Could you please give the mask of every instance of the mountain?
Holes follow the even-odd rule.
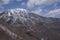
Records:
[[[15,24],[20,26],[20,24],[26,25],[25,24],[25,23],[29,25],[29,21],[30,21],[34,18],[36,20],[34,17],[35,15],[30,13],[26,10],[25,9],[21,9],[17,8],[18,9],[13,9],[6,11],[3,13],[1,14],[4,14],[0,17],[3,19],[7,22],[9,23],[10,21],[11,24]],[[37,20],[39,19],[38,17]],[[36,17],[37,17],[37,16],[36,15]]]
[[[0,13],[0,29],[2,29],[7,36],[8,34],[11,38],[11,40],[13,39],[16,40],[60,40],[60,18],[55,18],[47,17],[43,17],[39,15],[32,13],[27,10],[19,8],[15,8],[17,9],[10,9],[6,11],[5,11],[2,13]]]

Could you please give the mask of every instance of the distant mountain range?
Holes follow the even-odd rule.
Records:
[[[1,13],[0,14],[0,30],[1,28],[4,32],[5,34],[5,31],[7,35],[10,35],[10,38],[11,36],[14,40],[60,40],[60,19],[58,18],[47,17],[43,17],[39,15],[32,13],[27,10],[19,8],[15,8],[17,9],[10,9]],[[1,26],[2,25],[4,26]],[[4,30],[5,29],[7,30]],[[8,30],[10,31],[7,31]],[[12,34],[10,34],[10,33],[11,33]],[[12,36],[12,35],[13,35],[14,36]],[[16,35],[18,36],[15,36]],[[20,39],[19,38],[20,36]],[[21,37],[22,37],[22,38],[21,39]],[[11,40],[12,40],[13,39],[11,39]]]

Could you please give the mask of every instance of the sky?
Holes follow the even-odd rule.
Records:
[[[56,17],[60,18],[60,0],[0,0],[0,12],[2,12],[9,9],[19,8],[23,8],[24,9],[29,10],[29,11],[42,16],[51,17]]]

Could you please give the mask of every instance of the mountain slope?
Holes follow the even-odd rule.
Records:
[[[18,9],[11,9],[2,13],[0,16],[0,24],[3,24],[1,25],[6,26],[4,27],[11,31],[11,34],[16,33],[14,34],[18,35],[17,38],[19,37],[19,36],[23,38],[23,40],[60,40],[60,19],[58,18],[47,18],[37,15],[33,13],[31,13],[28,11],[24,9],[16,8]],[[20,40],[22,39],[19,39],[14,38],[12,39]],[[1,27],[0,26],[0,28],[1,28]],[[12,33],[12,32],[13,32],[14,33]]]

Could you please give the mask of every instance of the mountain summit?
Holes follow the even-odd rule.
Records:
[[[40,21],[44,21],[40,19],[42,19],[42,17],[40,17],[40,16],[33,13],[31,13],[28,11],[24,9],[17,8],[15,9],[11,9],[0,14],[1,15],[0,18],[4,19],[7,23],[17,26],[21,26],[22,25],[26,26],[30,26],[34,25]]]
[[[24,9],[18,8],[14,8],[16,9],[9,9],[9,10],[2,13],[1,12],[1,16],[0,17],[4,19],[6,22],[9,22],[10,20],[10,24],[11,22],[14,23],[18,20],[21,21],[26,20],[27,17],[28,19],[28,11]]]

